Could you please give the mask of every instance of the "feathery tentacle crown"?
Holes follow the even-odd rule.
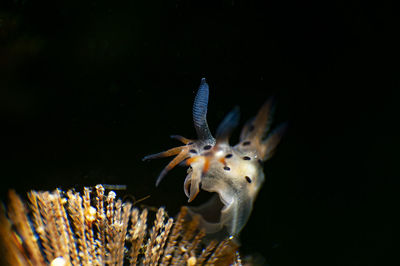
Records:
[[[229,138],[232,132],[239,122],[239,108],[235,107],[223,120],[217,129],[215,140],[210,131],[206,120],[209,91],[209,86],[203,77],[194,102],[193,111],[193,121],[198,137],[196,141],[176,135],[170,136],[185,144],[166,151],[144,157],[143,160],[173,156],[177,156],[162,170],[156,182],[156,187],[170,169],[185,160],[185,164],[189,167],[187,176],[184,182],[184,191],[190,202],[194,200],[201,189],[219,194],[201,206],[191,208],[192,213],[200,215],[201,222],[208,233],[216,233],[224,230],[228,235],[236,236],[244,226],[250,215],[253,203],[264,180],[264,176],[262,163],[271,157],[285,130],[286,124],[280,126],[267,135],[271,122],[273,100],[268,100],[261,108],[256,117],[247,122],[242,130],[239,143],[233,147],[229,145]]]

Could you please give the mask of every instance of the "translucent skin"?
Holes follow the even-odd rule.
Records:
[[[218,197],[214,196],[206,203],[198,207],[192,207],[190,212],[194,215],[199,215],[200,220],[207,233],[216,233],[223,231],[232,236],[237,236],[246,223],[250,216],[254,201],[264,181],[263,162],[271,157],[286,128],[285,124],[268,134],[271,118],[272,100],[267,101],[262,107],[255,118],[246,123],[241,133],[240,142],[233,147],[229,145],[229,137],[232,131],[237,125],[239,121],[239,111],[236,107],[229,113],[221,123],[217,130],[215,140],[209,130],[206,119],[208,100],[208,84],[202,79],[193,107],[193,119],[199,140],[190,140],[180,136],[171,136],[186,144],[157,154],[146,156],[143,160],[177,155],[164,169],[156,181],[157,186],[167,172],[182,161],[189,167],[187,176],[184,182],[184,190],[189,202],[195,199],[200,190],[217,193]]]
[[[230,235],[236,235],[243,228],[249,217],[252,209],[253,203],[264,180],[264,174],[261,165],[257,160],[256,155],[245,154],[234,147],[222,144],[214,146],[211,151],[207,151],[207,155],[202,155],[203,161],[209,160],[209,170],[202,175],[202,164],[191,164],[192,169],[186,178],[185,184],[188,183],[195,184],[194,190],[185,185],[185,193],[191,200],[198,193],[199,187],[198,183],[201,183],[201,189],[210,192],[215,192],[219,195],[219,199],[224,205],[220,214],[220,221],[216,223],[207,223],[204,219],[203,224],[208,233],[214,233],[221,230],[224,225],[227,231]],[[214,206],[205,204],[204,206],[196,209],[198,213],[202,213],[203,217],[207,215],[203,212],[210,211]],[[233,155],[229,158],[224,158],[229,154]],[[244,160],[243,157],[250,158],[250,160]]]

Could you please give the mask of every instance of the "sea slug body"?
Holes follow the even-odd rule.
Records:
[[[189,167],[187,176],[184,182],[184,190],[189,202],[193,201],[201,190],[217,193],[209,201],[198,207],[191,207],[192,213],[200,215],[201,222],[207,233],[211,234],[223,231],[232,236],[237,236],[246,223],[251,213],[254,201],[264,181],[263,163],[272,156],[286,129],[285,123],[270,131],[273,104],[273,100],[266,101],[255,117],[247,122],[241,132],[239,144],[230,147],[229,138],[232,132],[239,122],[239,108],[235,107],[223,120],[218,127],[214,138],[209,129],[206,118],[208,105],[209,87],[203,77],[194,102],[193,111],[193,122],[199,139],[193,140],[174,135],[172,137],[182,142],[182,146],[176,147],[163,152],[144,157],[143,160],[172,156],[176,155],[174,159],[162,170],[156,182],[157,186],[168,171],[183,161]]]

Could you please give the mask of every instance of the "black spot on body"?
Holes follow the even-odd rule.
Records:
[[[250,183],[252,182],[251,178],[249,176],[245,176],[247,182]]]
[[[192,150],[191,148],[190,153],[197,154],[197,151],[193,149]]]
[[[244,155],[243,160],[251,160],[251,158],[247,156],[245,156]]]
[[[188,145],[193,145],[194,143],[193,142],[189,142],[189,143],[186,144]]]
[[[203,147],[204,150],[208,150],[211,149],[212,146],[211,145],[207,145]]]
[[[229,171],[230,169],[227,165],[226,167],[225,165],[224,170]]]
[[[228,154],[224,157],[226,158],[230,158],[234,155],[231,154]]]
[[[243,146],[247,146],[251,144],[251,142],[250,141],[246,141],[242,143]]]

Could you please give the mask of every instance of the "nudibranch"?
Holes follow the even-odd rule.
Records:
[[[270,99],[262,106],[257,115],[246,123],[240,134],[240,142],[232,147],[229,143],[229,138],[233,130],[239,124],[239,110],[236,106],[223,120],[217,129],[215,138],[211,135],[206,118],[208,105],[209,87],[203,77],[195,98],[193,108],[193,120],[198,139],[193,140],[177,135],[170,136],[185,144],[162,152],[144,157],[143,160],[172,156],[177,155],[161,172],[156,182],[156,187],[170,169],[182,162],[189,167],[187,176],[184,182],[184,190],[189,202],[193,201],[201,189],[210,192],[214,192],[218,194],[213,196],[209,201],[198,207],[192,207],[191,212],[200,215],[201,222],[208,234],[216,233],[223,230],[231,236],[236,236],[244,226],[251,213],[254,201],[264,181],[263,163],[271,157],[285,130],[286,126],[282,124],[268,134],[270,129],[273,103]]]

